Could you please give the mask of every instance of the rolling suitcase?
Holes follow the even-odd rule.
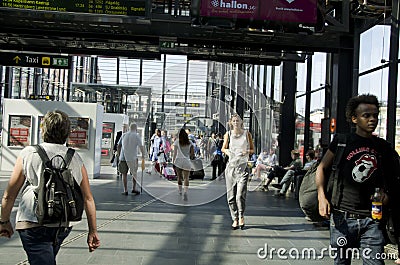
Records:
[[[163,173],[164,177],[168,180],[176,180],[177,178],[177,176],[173,167],[171,166],[173,165],[168,164],[165,168],[164,166]]]

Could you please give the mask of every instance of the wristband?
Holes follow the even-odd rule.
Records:
[[[4,225],[9,223],[10,221],[9,220],[5,221],[1,221],[0,219],[0,225]]]

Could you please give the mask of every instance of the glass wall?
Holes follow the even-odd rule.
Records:
[[[380,119],[378,127],[376,131],[379,136],[386,139],[387,117],[388,87],[388,77],[389,70],[387,66],[387,63],[389,59],[390,39],[390,26],[382,25],[378,25],[363,33],[360,38],[359,81],[358,92],[361,94],[368,93],[376,95],[381,103]],[[400,112],[397,107],[396,114],[397,119],[395,127],[396,125],[395,147],[398,152],[400,152],[400,129],[398,125],[400,122]],[[397,85],[397,94],[400,95],[399,92],[399,85]],[[397,105],[400,103],[397,99]]]

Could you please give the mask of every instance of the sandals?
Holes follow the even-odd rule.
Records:
[[[239,228],[238,221],[238,219],[235,219],[232,224],[231,228],[233,229],[231,230],[235,230]]]
[[[242,231],[243,230],[244,230],[245,225],[244,221],[244,217],[241,217],[239,220],[239,225]]]

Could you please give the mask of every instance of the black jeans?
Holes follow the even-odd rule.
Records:
[[[216,176],[217,172],[217,168],[218,170],[218,176],[220,176],[222,174],[223,170],[224,169],[222,160],[217,163],[213,163],[212,166],[212,179],[216,179],[217,175]]]

